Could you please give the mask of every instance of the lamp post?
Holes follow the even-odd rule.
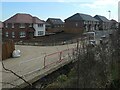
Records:
[[[109,21],[111,17],[111,11],[109,9],[108,13],[109,11]]]
[[[109,15],[109,21],[111,17],[111,11],[110,10],[108,11]],[[108,25],[109,25],[108,27],[109,31],[109,35],[110,34],[110,20]]]

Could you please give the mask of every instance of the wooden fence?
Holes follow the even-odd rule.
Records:
[[[8,58],[12,57],[12,53],[15,49],[15,46],[13,41],[11,40],[6,40],[8,41],[4,41],[2,44],[2,60],[8,59]]]

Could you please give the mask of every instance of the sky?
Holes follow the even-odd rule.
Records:
[[[0,2],[0,21],[4,21],[6,20],[17,13],[25,13],[33,15],[31,16],[36,16],[41,19],[43,20],[47,20],[47,18],[61,18],[63,20],[71,16],[76,13],[81,13],[91,15],[91,16],[100,15],[107,17],[109,20],[109,10],[111,11],[110,18],[110,19],[114,19],[118,21],[118,1],[120,0],[79,0],[81,1],[77,0],[43,0],[45,1],[41,0],[2,0],[2,2]]]

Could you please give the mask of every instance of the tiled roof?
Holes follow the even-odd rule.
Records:
[[[113,19],[109,21],[112,21],[110,22],[119,23],[115,20]]]
[[[77,13],[72,16],[64,20],[75,20],[75,21],[79,20],[92,21],[98,21],[98,20],[89,15],[85,14]]]
[[[46,22],[49,20],[52,24],[64,24],[64,23],[61,19],[57,18],[48,18]]]
[[[33,17],[33,23],[44,23],[43,20],[41,20],[38,18],[37,17]]]
[[[111,22],[104,16],[97,15],[93,17],[101,21],[106,22]]]
[[[6,23],[42,23],[42,22],[39,18],[31,16],[30,14],[25,14],[19,13],[15,15],[3,22]]]

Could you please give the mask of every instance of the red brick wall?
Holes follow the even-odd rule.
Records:
[[[8,38],[11,39],[28,39],[29,37],[29,33],[28,32],[29,28],[29,24],[25,24],[25,28],[19,28],[19,24],[14,24],[14,28],[11,27],[11,24],[8,24],[8,28],[5,28],[5,24],[4,23],[4,27],[2,31],[3,31],[3,38],[7,38],[6,35],[5,33],[8,32],[9,33],[9,37]],[[23,31],[27,32],[26,33],[26,37],[22,38],[20,38],[19,33]],[[12,32],[15,32],[15,38],[12,38]]]
[[[65,27],[64,31],[67,33],[82,33],[84,29],[84,27],[82,26],[84,26],[82,21],[65,21]],[[77,22],[77,27],[76,25]]]

